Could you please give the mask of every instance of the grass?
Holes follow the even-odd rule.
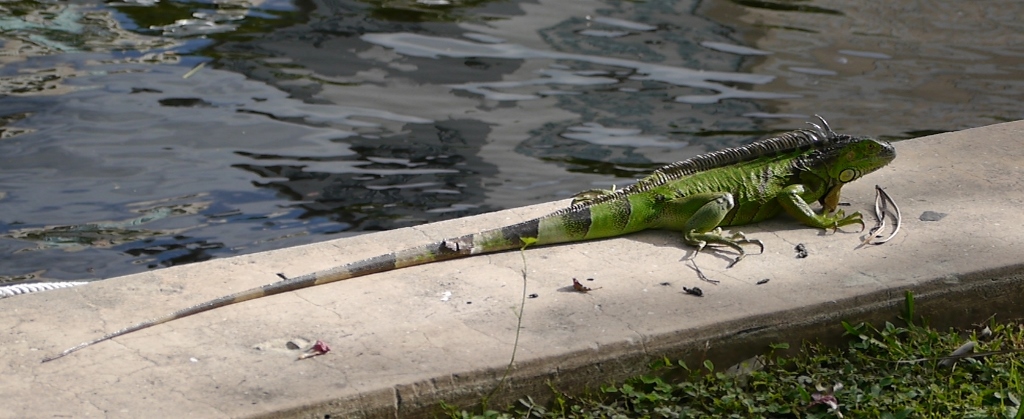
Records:
[[[908,292],[901,327],[888,322],[881,326],[842,323],[849,340],[847,347],[839,348],[806,342],[796,356],[782,356],[776,353],[789,345],[772,345],[766,353],[728,370],[720,370],[708,360],[697,368],[667,359],[654,362],[648,374],[577,395],[568,395],[553,388],[554,401],[541,407],[528,397],[505,409],[470,412],[445,405],[450,418],[688,418],[692,417],[853,418],[995,418],[1024,419],[1021,403],[1024,391],[1024,325],[1018,322],[998,323],[992,317],[972,331],[939,330],[914,322],[913,297]]]

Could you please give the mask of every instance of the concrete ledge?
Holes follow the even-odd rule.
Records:
[[[473,403],[498,383],[512,349],[522,285],[523,259],[518,251],[446,262],[341,282],[239,304],[128,335],[47,364],[39,360],[97,335],[231,292],[275,281],[278,271],[293,276],[393,250],[533,217],[565,205],[554,203],[293,248],[154,271],[74,288],[0,300],[0,321],[8,327],[0,335],[1,417],[99,416],[112,417],[406,417],[436,412],[438,400]],[[767,251],[726,270],[728,254],[708,252],[696,259],[708,275],[723,282],[718,286],[702,283],[680,259],[691,252],[670,232],[651,232],[608,240],[527,250],[528,291],[539,296],[527,300],[517,361],[511,380],[495,402],[513,400],[528,392],[545,393],[548,379],[567,389],[593,386],[643,371],[645,362],[659,356],[710,356],[727,363],[762,351],[765,343],[835,334],[838,319],[861,319],[882,311],[890,318],[906,290],[914,290],[924,313],[977,322],[996,311],[1001,317],[1024,315],[1018,303],[1024,292],[1024,166],[1024,122],[1014,122],[898,143],[898,158],[891,166],[845,188],[843,197],[854,209],[870,213],[874,184],[882,185],[902,207],[905,222],[899,237],[885,245],[855,249],[861,241],[857,233],[827,234],[801,226],[787,218],[738,229],[765,242]],[[328,341],[333,350],[327,355],[300,361],[283,344],[293,338]],[[575,277],[600,290],[584,294],[563,291]],[[681,292],[681,286],[700,286],[706,294],[700,299]],[[811,253],[807,259],[795,259],[794,245],[804,243]],[[924,210],[948,214],[939,221],[920,221]]]

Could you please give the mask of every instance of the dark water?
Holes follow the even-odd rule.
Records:
[[[1014,1],[965,2],[723,1],[297,1],[138,1],[130,2],[2,2],[0,10],[0,282],[99,279],[173,265],[312,242],[366,231],[391,229],[564,198],[579,190],[626,183],[654,167],[799,126],[814,113],[823,114],[839,132],[898,139],[1021,119],[1024,94],[1024,4]]]

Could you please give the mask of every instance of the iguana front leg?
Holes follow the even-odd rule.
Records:
[[[677,220],[685,220],[679,229],[683,231],[683,238],[686,243],[696,247],[696,251],[689,259],[694,258],[706,245],[722,245],[733,249],[740,254],[727,267],[731,267],[744,258],[746,253],[741,244],[757,244],[763,253],[764,247],[760,240],[748,239],[742,233],[737,232],[728,237],[723,236],[722,230],[719,226],[735,204],[732,194],[725,192],[707,193],[696,194],[673,200],[668,208],[669,216]]]
[[[801,184],[795,184],[784,187],[776,199],[785,211],[804,224],[812,227],[835,230],[843,226],[854,224],[860,224],[863,230],[865,226],[860,213],[856,212],[848,216],[841,210],[830,213],[838,204],[840,187],[836,187],[829,191],[826,197],[822,197],[823,209],[822,215],[815,213],[808,203],[801,197],[806,188]]]

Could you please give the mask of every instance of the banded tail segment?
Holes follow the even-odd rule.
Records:
[[[516,224],[428,244],[361,260],[337,267],[283,280],[218,298],[174,312],[168,315],[142,322],[77,345],[42,361],[47,362],[55,360],[95,344],[137,331],[218,308],[250,300],[357,277],[440,261],[521,248],[524,244],[521,238],[530,237],[538,239],[536,245],[544,245],[589,239],[588,233],[593,222],[590,208],[578,208],[572,211],[561,211]],[[611,231],[603,237],[614,235]]]

